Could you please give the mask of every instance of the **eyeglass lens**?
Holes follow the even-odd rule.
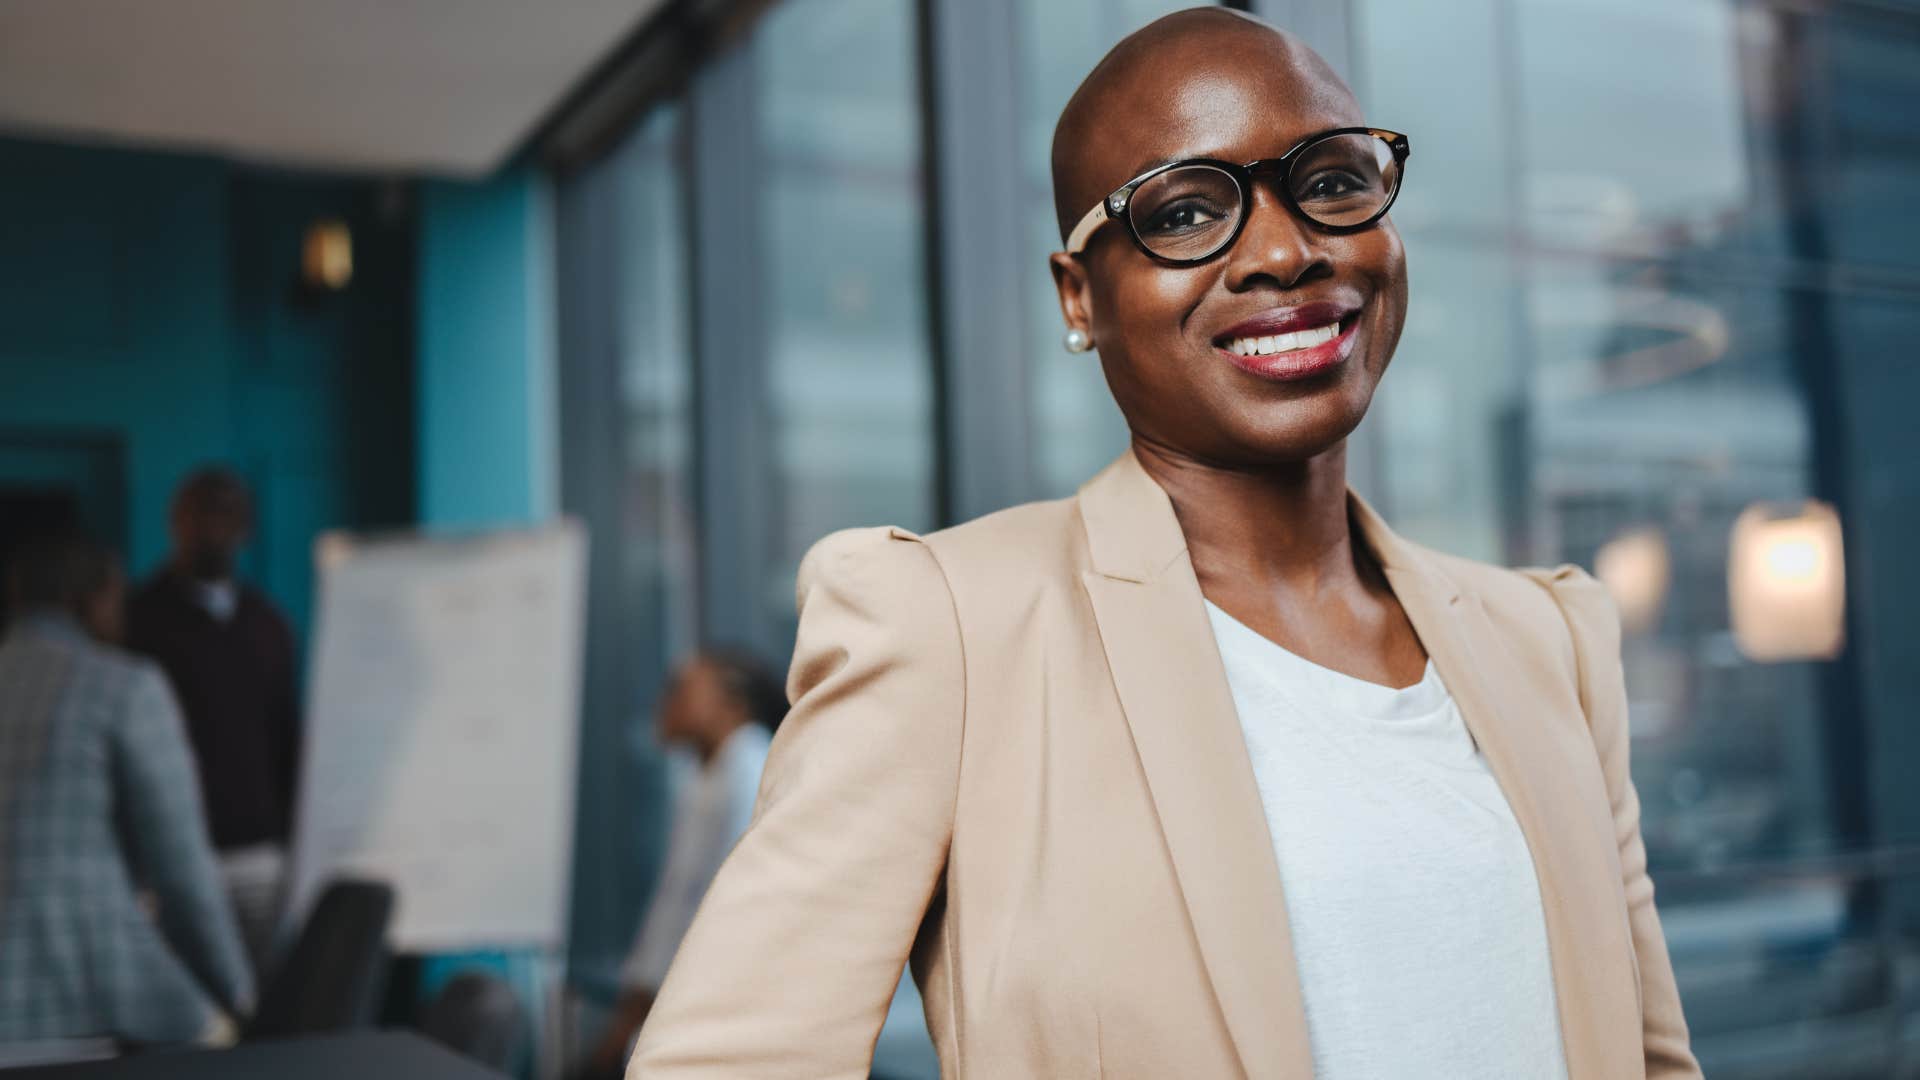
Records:
[[[1146,248],[1159,257],[1178,261],[1199,260],[1217,252],[1235,235],[1246,205],[1240,186],[1228,172],[1211,165],[1193,165],[1169,170],[1142,183],[1131,197],[1128,210],[1133,228]],[[1345,227],[1364,224],[1381,213],[1398,186],[1399,165],[1386,141],[1367,134],[1342,134],[1311,144],[1295,159],[1284,180],[1288,193],[1305,216],[1326,226]]]

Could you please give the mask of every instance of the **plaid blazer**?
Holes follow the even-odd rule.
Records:
[[[209,1031],[217,1007],[239,1012],[251,1002],[252,978],[207,833],[195,770],[179,713],[163,674],[153,664],[89,641],[73,622],[57,617],[35,616],[22,621],[0,644],[0,1042],[104,1036],[140,1044],[190,1041]],[[149,889],[158,902],[157,920],[137,900],[136,889]]]

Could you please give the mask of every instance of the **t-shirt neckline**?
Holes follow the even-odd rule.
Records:
[[[1258,676],[1292,692],[1288,695],[1298,697],[1300,689],[1308,689],[1312,697],[1354,714],[1381,721],[1405,721],[1429,716],[1446,706],[1450,696],[1430,656],[1418,682],[1398,688],[1356,677],[1311,661],[1271,641],[1212,602],[1203,598],[1226,664],[1233,667],[1232,651],[1254,662],[1249,665]]]

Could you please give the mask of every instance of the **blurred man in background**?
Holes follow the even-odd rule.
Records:
[[[185,713],[215,845],[255,968],[263,965],[278,920],[297,778],[300,741],[294,638],[288,623],[261,591],[236,578],[237,558],[253,532],[253,505],[249,491],[236,473],[212,466],[191,473],[176,491],[171,510],[172,552],[168,562],[136,592],[129,610],[128,647],[157,661],[165,671]]]
[[[17,617],[0,647],[0,938],[0,1062],[28,1060],[38,1046],[92,1039],[134,1044],[231,1041],[234,1016],[250,1007],[254,985],[211,846],[183,725],[164,677],[153,665],[103,643],[118,637],[123,587],[116,563],[104,549],[74,534],[41,539],[24,546],[4,584]],[[136,895],[137,886],[151,890],[157,921]]]
[[[697,762],[695,774],[677,789],[666,862],[651,905],[622,974],[623,995],[587,1066],[586,1077],[620,1076],[629,1044],[645,1019],[675,953],[721,863],[750,822],[771,735],[785,715],[787,704],[783,681],[753,654],[733,648],[708,648],[683,664],[671,679],[659,710],[656,732],[661,744],[689,753]]]

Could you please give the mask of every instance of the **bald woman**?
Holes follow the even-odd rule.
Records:
[[[1346,439],[1363,417],[1394,353],[1408,302],[1403,246],[1386,216],[1406,169],[1407,137],[1368,125],[1353,96],[1320,58],[1281,31],[1218,8],[1165,17],[1119,44],[1090,74],[1059,119],[1051,166],[1065,250],[1050,256],[1071,351],[1096,353],[1131,432],[1131,449],[1069,499],[1019,507],[924,537],[886,527],[825,538],[801,566],[792,712],[771,749],[754,822],[709,891],[638,1045],[629,1077],[863,1077],[900,968],[910,960],[947,1078],[1605,1078],[1698,1076],[1652,896],[1631,782],[1618,624],[1605,593],[1580,569],[1509,571],[1432,552],[1398,537],[1346,485]]]

